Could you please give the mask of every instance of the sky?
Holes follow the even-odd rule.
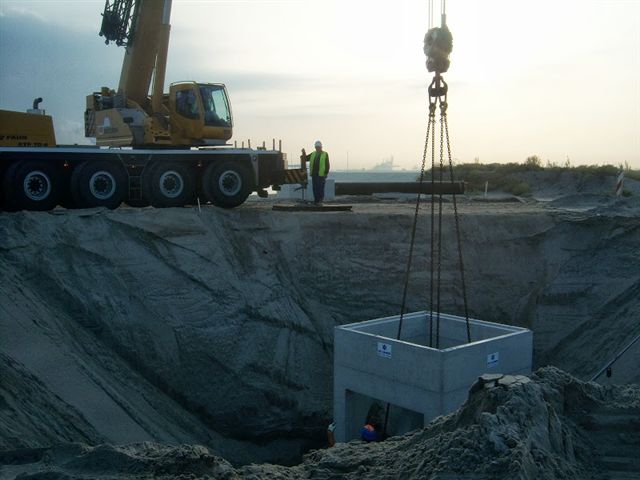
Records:
[[[317,138],[323,142],[335,169],[366,169],[392,157],[399,168],[416,169],[421,162],[427,118],[427,86],[433,75],[426,71],[422,42],[429,25],[428,0],[173,0],[172,26],[166,82],[187,80],[227,84],[234,116],[234,140],[271,144],[271,138],[280,139],[293,164],[303,146],[309,151]],[[448,114],[453,156],[456,162],[522,162],[531,154],[558,164],[625,164],[640,169],[640,0],[447,0],[447,23],[455,39],[450,69],[444,76],[449,85]],[[0,109],[29,109],[34,97],[44,97],[43,107],[53,116],[58,143],[90,143],[83,135],[83,115],[86,95],[104,86],[117,87],[124,49],[111,44],[107,47],[98,35],[104,0],[0,0]],[[435,0],[433,24],[439,24],[440,1]]]

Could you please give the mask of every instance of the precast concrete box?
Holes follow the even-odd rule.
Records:
[[[435,312],[430,323],[430,312],[405,313],[400,340],[396,340],[400,316],[393,316],[340,326],[334,329],[334,417],[336,424],[335,434],[336,441],[343,442],[359,437],[361,429],[368,417],[375,416],[380,420],[384,418],[387,402],[390,406],[387,434],[397,435],[423,427],[436,417],[456,410],[467,398],[469,387],[483,373],[530,374],[532,366],[533,336],[528,329],[474,319],[469,320],[471,343],[467,343],[467,328],[465,318],[441,313],[438,328]],[[439,330],[439,343],[436,348],[436,334]]]

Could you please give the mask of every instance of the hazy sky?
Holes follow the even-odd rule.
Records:
[[[310,148],[315,139],[322,139],[336,169],[350,168],[370,167],[393,155],[396,165],[414,169],[421,160],[427,112],[426,86],[432,76],[425,70],[422,41],[428,25],[427,0],[174,0],[167,81],[192,80],[226,83],[231,97],[237,141],[250,138],[254,143],[281,137],[284,151],[297,158],[300,147]],[[529,154],[562,164],[568,157],[572,164],[627,162],[640,169],[640,0],[447,0],[448,23],[454,38],[452,65],[445,77],[450,85],[449,119],[454,159],[461,162],[523,161]],[[44,97],[43,107],[53,116],[59,143],[82,143],[85,96],[102,86],[117,87],[124,50],[97,37],[105,1],[0,0],[0,108],[26,110],[36,96]]]

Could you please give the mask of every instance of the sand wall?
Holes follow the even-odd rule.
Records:
[[[322,438],[322,430],[331,416],[332,328],[340,324],[398,313],[413,209],[411,204],[357,204],[353,212],[324,214],[272,212],[269,206],[250,204],[231,212],[218,209],[139,209],[33,212],[0,215],[0,347],[3,379],[11,361],[11,386],[40,381],[42,397],[55,396],[70,430],[80,416],[89,428],[79,430],[77,440],[105,439],[113,443],[152,440],[168,443],[200,443],[236,463],[259,461],[291,462]],[[464,205],[462,209],[470,311],[477,318],[526,326],[535,330],[535,365],[554,364],[582,378],[590,376],[631,337],[640,308],[640,219],[613,211],[606,213],[579,213],[528,205]],[[445,234],[443,289],[446,312],[462,312],[453,239],[449,230]],[[410,309],[423,309],[427,304],[427,241],[420,244],[411,286]],[[22,444],[30,446],[74,434],[58,433],[54,427],[40,424],[21,430]],[[640,382],[640,372],[630,363],[613,371],[617,382]],[[8,425],[0,422],[0,446],[16,446]],[[428,239],[426,220],[418,229],[419,238]],[[8,383],[1,383],[0,394],[6,398]],[[640,348],[626,358],[640,358]]]

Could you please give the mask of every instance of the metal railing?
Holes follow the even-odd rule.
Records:
[[[607,377],[611,377],[611,371],[610,369],[613,364],[640,339],[640,333],[610,361],[603,367],[592,377],[590,381],[595,381],[599,377],[605,372],[607,372]]]

